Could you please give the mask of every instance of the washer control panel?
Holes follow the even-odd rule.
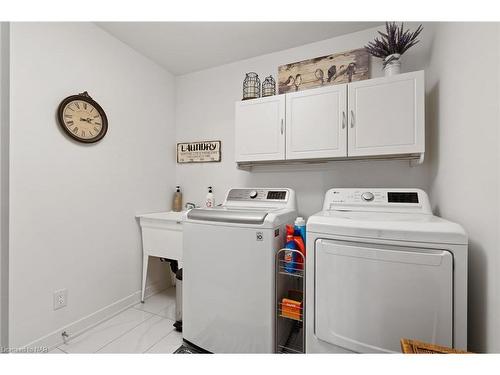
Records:
[[[257,201],[280,202],[287,202],[289,193],[288,190],[282,189],[261,189],[258,188],[254,189],[232,189],[228,192],[227,199],[229,201]]]

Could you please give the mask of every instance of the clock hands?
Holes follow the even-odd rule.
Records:
[[[84,121],[90,124],[92,124],[93,119],[89,118],[82,118],[81,116],[80,121]]]

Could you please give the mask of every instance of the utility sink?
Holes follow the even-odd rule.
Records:
[[[180,267],[182,267],[183,223],[185,212],[176,212],[170,211],[168,212],[162,212],[136,215],[140,225],[142,234],[143,266],[142,288],[141,301],[144,301],[145,290],[148,266],[149,257],[153,256],[167,259],[178,262]]]
[[[152,220],[155,221],[162,220],[167,221],[182,222],[186,211],[179,212],[170,211],[166,212],[162,212],[154,213],[142,214],[135,216],[140,219],[141,223],[144,221],[148,221]]]

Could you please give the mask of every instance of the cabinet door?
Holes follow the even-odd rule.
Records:
[[[287,94],[286,95],[286,159],[326,158],[347,156],[347,131],[346,127],[347,117],[346,109],[347,91],[347,86],[345,84],[325,87]]]
[[[349,126],[348,133],[348,156],[370,156],[421,153],[425,151],[424,71],[415,72],[351,83],[348,87]]]
[[[284,121],[285,117],[285,100],[284,95],[270,97],[237,102],[235,109],[235,156],[237,162],[253,161],[282,160],[285,158],[285,138],[284,131],[285,125]]]

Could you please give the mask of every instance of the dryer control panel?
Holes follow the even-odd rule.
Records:
[[[331,189],[326,193],[323,208],[323,210],[368,211],[393,212],[431,213],[431,210],[427,194],[423,191],[419,189],[387,189],[373,188],[351,189],[342,188],[340,189]]]

